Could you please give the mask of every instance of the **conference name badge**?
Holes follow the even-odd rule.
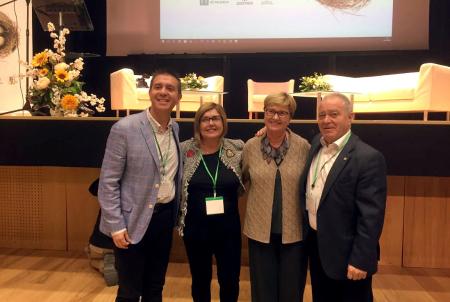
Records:
[[[223,198],[222,196],[219,196],[215,197],[209,197],[205,198],[206,207],[206,211],[207,215],[212,215],[223,214],[224,212],[224,205]]]

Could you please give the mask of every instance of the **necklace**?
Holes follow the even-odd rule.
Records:
[[[278,148],[275,148],[271,145],[269,140],[267,136],[265,136],[261,141],[261,150],[263,157],[264,160],[269,164],[272,159],[274,160],[277,166],[279,166],[283,160],[289,148],[289,142],[287,138],[287,136],[285,136],[282,142]]]

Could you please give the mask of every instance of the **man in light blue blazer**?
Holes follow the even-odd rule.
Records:
[[[116,301],[153,301],[162,301],[162,294],[172,241],[172,236],[178,210],[182,173],[182,166],[178,135],[179,127],[170,117],[173,107],[181,100],[181,85],[178,75],[166,70],[158,70],[153,74],[149,91],[151,106],[148,110],[123,118],[113,125],[107,143],[101,171],[98,195],[102,213],[100,230],[113,239],[115,245],[114,249],[119,279],[119,285]]]

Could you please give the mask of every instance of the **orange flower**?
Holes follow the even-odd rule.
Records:
[[[43,77],[47,75],[49,71],[47,68],[42,68],[41,70],[40,68],[38,72],[41,77]]]
[[[61,99],[60,103],[61,107],[65,110],[75,110],[77,109],[79,105],[79,101],[75,96],[67,94]]]
[[[62,69],[59,69],[55,71],[55,75],[58,82],[64,83],[65,81],[69,80],[69,75],[67,71]]]
[[[40,67],[45,65],[46,64],[47,64],[49,57],[49,55],[47,51],[43,51],[35,55],[32,60],[32,66],[35,67]]]

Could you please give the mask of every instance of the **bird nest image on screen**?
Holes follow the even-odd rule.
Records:
[[[358,10],[366,6],[370,1],[371,0],[316,0],[323,5],[327,6],[334,9],[349,10]]]
[[[0,58],[5,57],[12,53],[16,48],[18,44],[18,31],[16,26],[12,20],[5,14],[0,11]]]

